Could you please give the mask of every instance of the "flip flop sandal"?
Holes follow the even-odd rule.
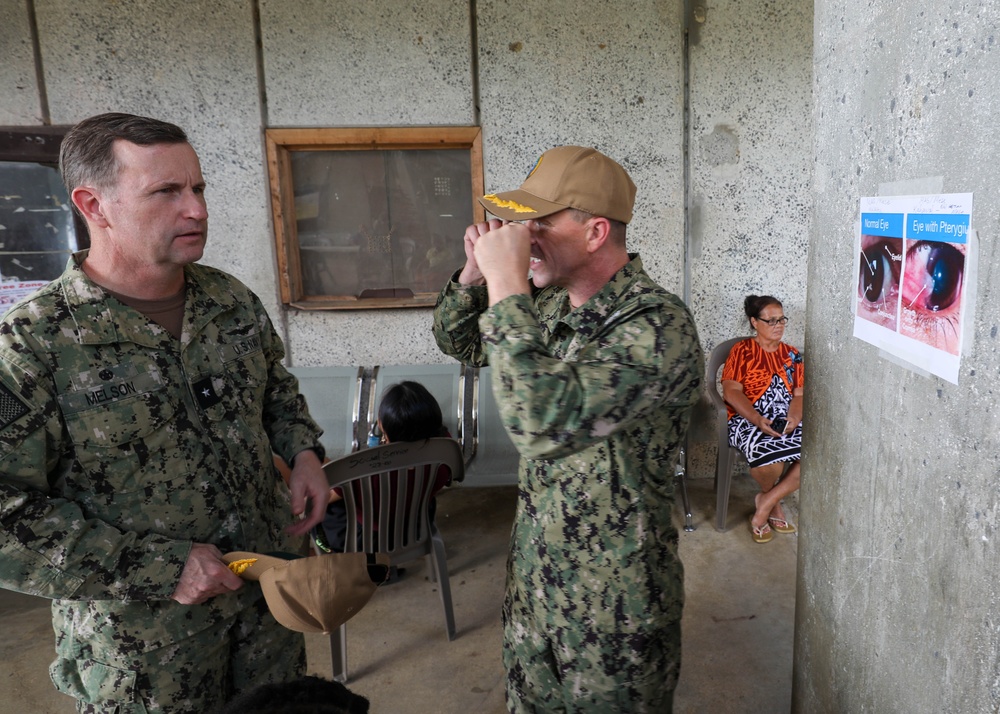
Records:
[[[773,537],[773,533],[768,523],[766,523],[759,527],[754,525],[751,517],[750,522],[750,528],[753,540],[757,543],[765,543],[770,541]]]
[[[795,533],[797,529],[795,525],[791,524],[787,520],[779,518],[769,517],[768,521],[773,530],[779,533],[784,534]]]

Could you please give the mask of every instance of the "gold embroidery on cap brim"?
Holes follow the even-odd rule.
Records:
[[[520,204],[515,201],[502,199],[493,194],[483,196],[484,200],[488,201],[500,208],[504,208],[512,210],[517,213],[523,213],[536,212],[536,209]]]

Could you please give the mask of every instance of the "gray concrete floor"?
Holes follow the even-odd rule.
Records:
[[[373,711],[382,714],[503,714],[504,706],[499,613],[503,589],[504,564],[515,496],[513,487],[451,489],[439,495],[438,524],[447,545],[457,629],[456,640],[448,642],[437,586],[428,580],[424,561],[409,564],[400,582],[384,587],[348,625],[348,687],[370,699]],[[753,544],[746,524],[755,487],[745,475],[734,480],[728,532],[715,532],[713,480],[697,478],[688,482],[696,531],[681,533],[681,554],[686,573],[686,604],[683,623],[683,667],[674,705],[677,714],[730,713],[779,714],[790,711],[797,536],[776,534],[770,544]],[[75,710],[71,700],[53,691],[46,669],[54,653],[47,601],[0,590],[0,714],[69,714]],[[310,672],[330,676],[328,637],[308,635],[307,644]],[[785,505],[793,521],[797,515],[794,498]]]

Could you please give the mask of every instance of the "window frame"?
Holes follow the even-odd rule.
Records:
[[[16,126],[0,126],[0,163],[14,162],[19,163],[37,163],[59,171],[59,153],[62,140],[72,127],[71,125]],[[89,231],[85,222],[71,205],[71,210],[80,250],[88,249],[90,245]]]
[[[265,129],[265,140],[272,216],[281,302],[286,306],[301,310],[347,310],[424,307],[434,306],[435,296],[421,293],[406,297],[361,297],[354,295],[309,295],[304,292],[301,253],[297,231],[291,157],[292,152],[321,151],[406,151],[460,149],[469,150],[473,222],[485,221],[485,211],[475,198],[484,194],[481,126],[428,126],[420,127],[283,128]]]

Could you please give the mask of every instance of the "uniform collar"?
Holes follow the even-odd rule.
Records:
[[[593,332],[606,322],[607,318],[620,303],[623,295],[630,289],[639,273],[643,270],[640,255],[629,253],[630,261],[624,266],[596,293],[582,305],[563,316],[561,322],[577,332]],[[567,307],[569,306],[568,293],[565,298]]]
[[[72,255],[60,280],[61,288],[82,344],[108,344],[120,342],[131,342],[150,347],[160,347],[165,340],[173,340],[163,328],[151,329],[149,320],[133,309],[123,305],[87,276],[80,266],[89,251],[85,250]],[[235,302],[235,297],[214,282],[192,279],[202,268],[194,263],[184,267],[186,288],[184,330],[183,339],[187,336],[189,327],[195,332]],[[194,303],[198,305],[198,311],[189,310]]]

